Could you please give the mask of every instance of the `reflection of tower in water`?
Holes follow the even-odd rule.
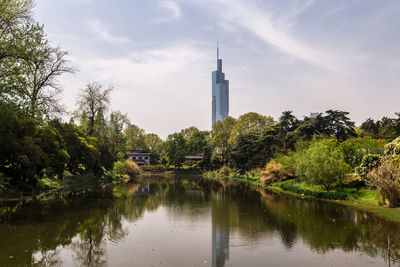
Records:
[[[229,217],[227,205],[227,202],[224,195],[217,193],[214,197],[212,201],[212,249],[212,267],[221,267],[225,265],[225,261],[229,258]]]

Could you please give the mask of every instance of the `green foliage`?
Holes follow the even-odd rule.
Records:
[[[113,172],[114,175],[120,178],[124,178],[127,176],[131,178],[133,178],[137,177],[140,173],[140,169],[138,165],[133,161],[129,159],[123,160],[125,159],[120,159],[122,160],[119,160],[114,163]]]
[[[229,142],[234,145],[237,141],[237,138],[242,135],[251,133],[260,134],[269,127],[273,126],[275,122],[272,117],[264,116],[254,112],[250,112],[240,116],[236,121],[229,138]]]
[[[130,124],[127,114],[122,114],[122,113],[118,111],[114,111],[110,113],[109,130],[109,141],[110,149],[115,158],[115,155],[119,152],[125,152],[125,147],[126,142],[125,137],[123,134],[123,130],[125,126]]]
[[[265,170],[262,171],[260,180],[264,185],[268,185],[274,183],[283,181],[288,179],[294,177],[294,173],[293,173],[286,169],[285,168],[283,164],[275,160],[271,160],[266,166]]]
[[[126,149],[133,150],[144,150],[148,152],[149,148],[146,143],[145,138],[146,135],[144,130],[137,126],[133,124],[130,124],[124,131],[124,135],[126,139]]]
[[[165,152],[168,160],[168,164],[173,165],[178,168],[180,168],[183,163],[184,162],[187,150],[187,146],[186,141],[184,137],[181,133],[175,133],[169,135],[165,143]]]
[[[212,126],[212,130],[210,134],[210,138],[209,142],[212,148],[213,152],[213,161],[225,162],[226,164],[228,158],[228,154],[231,148],[231,144],[229,143],[229,139],[232,131],[235,125],[236,120],[232,117],[228,117],[223,121],[218,121]]]
[[[391,156],[395,159],[397,159],[400,155],[400,137],[397,137],[396,139],[386,145],[385,144],[384,150],[384,154],[387,156]]]
[[[75,116],[80,119],[81,125],[85,127],[86,131],[89,136],[94,136],[96,127],[95,123],[97,118],[99,114],[103,114],[108,109],[110,102],[110,95],[113,89],[112,85],[104,89],[103,85],[97,82],[91,82],[86,85],[85,88],[81,89],[77,100],[78,108],[75,112]]]
[[[380,162],[382,156],[378,154],[367,154],[369,155],[365,155],[362,160],[360,166],[357,167],[357,172],[361,177],[364,181],[369,172],[373,169],[379,166]]]
[[[344,156],[346,163],[350,165],[353,168],[358,167],[361,163],[362,159],[367,155],[372,154],[382,154],[384,148],[385,142],[384,140],[374,139],[367,137],[361,138],[354,138],[348,139],[340,144],[340,148]]]
[[[311,145],[309,149],[297,155],[296,170],[296,176],[303,177],[313,184],[323,186],[328,191],[331,189],[332,185],[338,182],[342,183],[347,174],[351,171],[351,167],[346,163],[343,155],[338,146],[338,143],[334,140],[322,140],[324,141],[319,141]]]
[[[380,120],[376,121],[376,122],[370,118],[363,122],[360,128],[362,135],[369,136],[373,138],[385,139],[386,140],[391,141],[400,136],[400,113],[395,113],[398,118],[392,118],[384,117]]]

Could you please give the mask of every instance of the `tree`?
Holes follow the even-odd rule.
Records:
[[[145,131],[136,125],[132,124],[130,124],[124,131],[124,135],[126,139],[126,148],[132,150],[149,150],[149,149],[146,144],[145,139],[145,135],[146,137]]]
[[[126,144],[125,146],[126,141],[123,135],[123,131],[124,127],[130,124],[127,114],[122,114],[121,112],[117,111],[113,111],[110,115],[109,127],[110,129],[110,140],[114,157],[115,157],[118,152],[124,152],[125,150]]]
[[[145,135],[144,140],[146,147],[148,147],[150,152],[152,153],[161,154],[163,149],[163,141],[158,135],[154,133],[150,133]]]
[[[361,163],[364,157],[369,154],[382,154],[384,149],[385,141],[380,139],[374,139],[367,137],[361,138],[354,138],[348,139],[341,143],[340,142],[339,148],[342,152],[344,156],[345,161],[353,168],[358,167]]]
[[[174,165],[175,167],[180,168],[183,163],[185,159],[186,153],[186,141],[182,134],[183,133],[175,133],[169,135],[165,143],[165,151],[168,161],[169,165]]]
[[[75,72],[73,68],[68,66],[68,61],[66,58],[69,52],[64,51],[59,47],[52,47],[47,39],[43,31],[43,26],[37,25],[29,25],[27,31],[24,41],[25,50],[20,54],[21,59],[21,70],[25,80],[22,85],[26,85],[26,93],[29,100],[29,110],[32,115],[40,114],[51,115],[62,113],[63,109],[59,102],[59,98],[62,92],[62,88],[56,79],[63,74]]]
[[[340,111],[336,110],[329,110],[325,112],[327,114],[324,118],[325,125],[324,129],[324,133],[331,137],[336,137],[339,141],[343,141],[351,137],[355,137],[357,136],[354,129],[355,124],[347,117],[349,112]]]
[[[32,20],[32,10],[34,5],[33,0],[2,0],[0,3],[0,62],[6,58],[15,56],[16,52],[15,50],[16,38],[16,34],[19,32],[23,25],[25,25]]]
[[[362,131],[362,133],[373,138],[375,138],[378,136],[379,132],[379,128],[377,124],[375,123],[373,119],[369,118],[364,122],[362,123],[360,128]]]
[[[221,162],[227,163],[226,162],[228,158],[228,153],[230,149],[229,139],[232,131],[235,125],[236,120],[232,117],[228,117],[223,121],[218,121],[213,125],[212,130],[210,134],[210,143],[213,150],[213,158],[219,158]]]
[[[259,158],[260,156],[258,149],[258,143],[259,137],[258,133],[252,132],[244,133],[238,136],[236,141],[231,151],[229,160],[231,165],[235,168],[243,171],[247,171],[256,167],[260,166],[265,162],[261,163]]]
[[[384,117],[380,120],[375,123],[378,127],[379,131],[378,138],[382,138],[391,141],[400,136],[400,112],[395,114],[399,117],[397,118],[392,118]]]
[[[65,73],[73,73],[74,69],[68,66],[68,62],[65,57],[69,54],[58,47],[52,47],[46,37],[42,25],[31,23],[31,15],[32,1],[27,1],[5,0],[0,5],[0,33],[0,86],[2,89],[0,96],[1,104],[6,105],[11,108],[24,111],[31,116],[40,117],[43,115],[49,116],[53,116],[63,111],[63,107],[59,102],[62,91],[62,87],[57,81],[59,76]]]
[[[294,131],[298,126],[299,125],[299,121],[292,113],[294,112],[290,111],[284,111],[280,117],[278,122],[277,125],[279,128],[281,133],[287,134],[286,133]]]
[[[192,155],[204,155],[205,151],[207,150],[208,144],[206,140],[209,135],[209,132],[205,131],[200,131],[198,130],[191,135],[189,139],[187,139],[187,154]]]
[[[232,130],[229,142],[234,144],[237,139],[237,137],[243,134],[249,133],[251,132],[256,134],[260,134],[269,127],[274,125],[274,121],[272,117],[268,116],[264,116],[254,112],[250,112],[240,116],[236,121],[234,126]]]
[[[347,174],[351,171],[351,167],[345,162],[343,155],[337,146],[337,141],[333,140],[322,140],[311,145],[310,148],[295,155],[296,159],[296,172],[297,176],[303,177],[313,184],[323,186],[328,191],[333,187],[331,186],[337,182],[342,183]]]
[[[146,134],[144,137],[144,141],[145,145],[149,150],[152,153],[151,158],[151,164],[158,164],[162,155],[164,152],[164,142],[157,134],[151,133],[150,134]]]
[[[186,140],[189,140],[192,135],[197,132],[199,132],[199,129],[196,127],[192,126],[181,130],[181,133]]]
[[[77,102],[78,108],[76,111],[76,115],[80,118],[82,124],[87,124],[87,131],[89,136],[93,136],[95,128],[95,121],[96,117],[99,112],[103,112],[103,113],[107,110],[110,103],[110,94],[113,89],[111,86],[106,89],[103,89],[103,85],[97,82],[92,82],[87,84],[85,88],[81,89]]]
[[[63,178],[63,174],[70,159],[70,157],[67,151],[64,143],[62,139],[62,135],[58,131],[58,130],[50,125],[45,126],[40,128],[38,132],[38,144],[41,148],[45,154],[44,157],[46,169],[46,175],[49,177],[54,177]]]

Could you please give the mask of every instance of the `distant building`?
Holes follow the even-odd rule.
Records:
[[[225,80],[225,75],[222,71],[222,59],[219,59],[219,49],[217,45],[217,70],[212,73],[212,125],[214,125],[217,121],[221,121],[226,119],[229,115],[229,80]]]
[[[128,157],[139,165],[150,165],[151,157],[151,153],[147,152],[148,151],[132,150],[128,150],[127,149],[126,154]]]
[[[310,113],[310,118],[314,118],[318,117],[321,113],[317,113],[319,112],[315,113]]]

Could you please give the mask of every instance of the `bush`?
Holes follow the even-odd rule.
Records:
[[[382,160],[380,165],[367,174],[367,177],[370,182],[373,185],[377,187],[383,199],[388,199],[389,203],[389,207],[400,207],[400,168],[399,164],[390,157],[386,157],[382,159]]]
[[[284,166],[279,162],[275,160],[271,160],[267,165],[265,171],[262,172],[260,180],[264,185],[268,185],[274,183],[283,181],[288,179],[294,177],[294,173],[291,172],[284,168]]]
[[[384,155],[387,156],[391,156],[393,159],[398,160],[399,160],[400,154],[400,137],[397,138],[391,142],[385,145],[384,150]]]
[[[369,172],[373,169],[377,167],[378,167],[379,164],[381,159],[381,155],[375,154],[368,154],[370,155],[365,155],[362,160],[360,166],[357,167],[357,172],[364,181],[366,177]]]
[[[140,169],[138,165],[133,161],[131,159],[127,159],[125,160],[121,160],[117,161],[114,163],[113,172],[114,175],[120,178],[127,178],[126,176],[133,178],[137,177],[140,173]]]
[[[229,175],[229,168],[227,166],[223,166],[220,170],[219,172],[220,178],[222,178],[223,179],[228,177]]]

